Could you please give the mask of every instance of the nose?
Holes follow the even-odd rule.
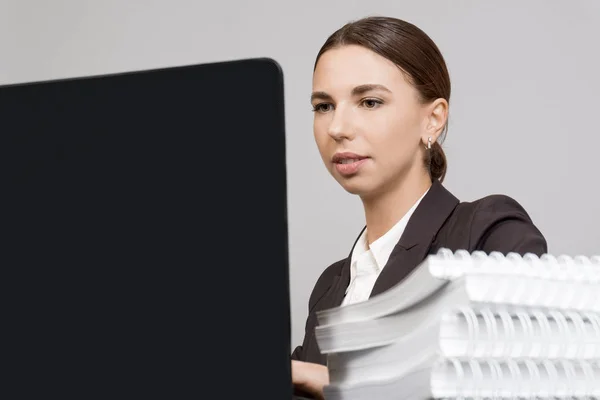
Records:
[[[328,131],[329,136],[333,138],[336,141],[351,140],[355,137],[353,128],[352,127],[352,121],[351,110],[346,109],[343,105],[339,104],[333,112],[329,126]]]

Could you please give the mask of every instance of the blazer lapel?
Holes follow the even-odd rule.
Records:
[[[346,290],[350,283],[350,274],[352,254],[355,246],[366,227],[363,228],[356,238],[348,256],[345,260],[340,270],[340,273],[333,278],[332,284],[323,300],[323,302],[320,306],[320,309],[327,309],[340,306],[344,299]]]
[[[319,307],[319,309],[328,309],[340,306],[343,300],[345,293],[345,291],[349,283],[350,277],[350,257],[345,260],[341,270],[340,274],[333,278],[332,284],[322,302]]]
[[[440,184],[439,180],[434,180],[429,192],[425,195],[411,217],[402,236],[390,255],[389,259],[376,281],[370,296],[370,298],[389,289],[398,283],[417,267],[426,257],[436,234],[460,201]]]

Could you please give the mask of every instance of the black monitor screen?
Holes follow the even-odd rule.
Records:
[[[73,388],[73,382],[104,382],[81,394],[99,393],[118,382],[168,395],[179,393],[172,380],[174,376],[180,387],[193,385],[199,392],[218,384],[217,398],[236,398],[243,393],[254,393],[263,398],[285,398],[289,393],[289,305],[283,76],[277,63],[268,59],[253,59],[89,77],[0,86],[0,146],[2,157],[2,225],[3,237],[2,266],[27,275],[17,306],[32,327],[23,330],[33,368],[66,373],[52,383],[58,388]],[[255,388],[257,376],[264,380],[264,387]],[[124,392],[135,398],[136,390]]]

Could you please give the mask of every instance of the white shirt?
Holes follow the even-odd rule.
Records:
[[[341,306],[364,301],[368,299],[378,276],[386,264],[392,251],[400,239],[410,218],[420,202],[427,192],[427,190],[407,212],[389,231],[372,243],[370,247],[367,244],[367,229],[365,229],[359,238],[352,252],[351,259],[350,283],[346,291],[346,295]]]

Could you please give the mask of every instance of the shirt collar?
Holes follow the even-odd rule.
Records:
[[[367,229],[364,229],[361,235],[356,243],[352,252],[351,273],[351,282],[356,274],[356,263],[365,253],[370,251],[376,262],[376,267],[379,273],[383,269],[387,262],[393,249],[400,239],[405,229],[407,224],[418,205],[429,190],[429,188],[414,204],[400,220],[387,232],[375,241],[369,247],[367,244]]]

